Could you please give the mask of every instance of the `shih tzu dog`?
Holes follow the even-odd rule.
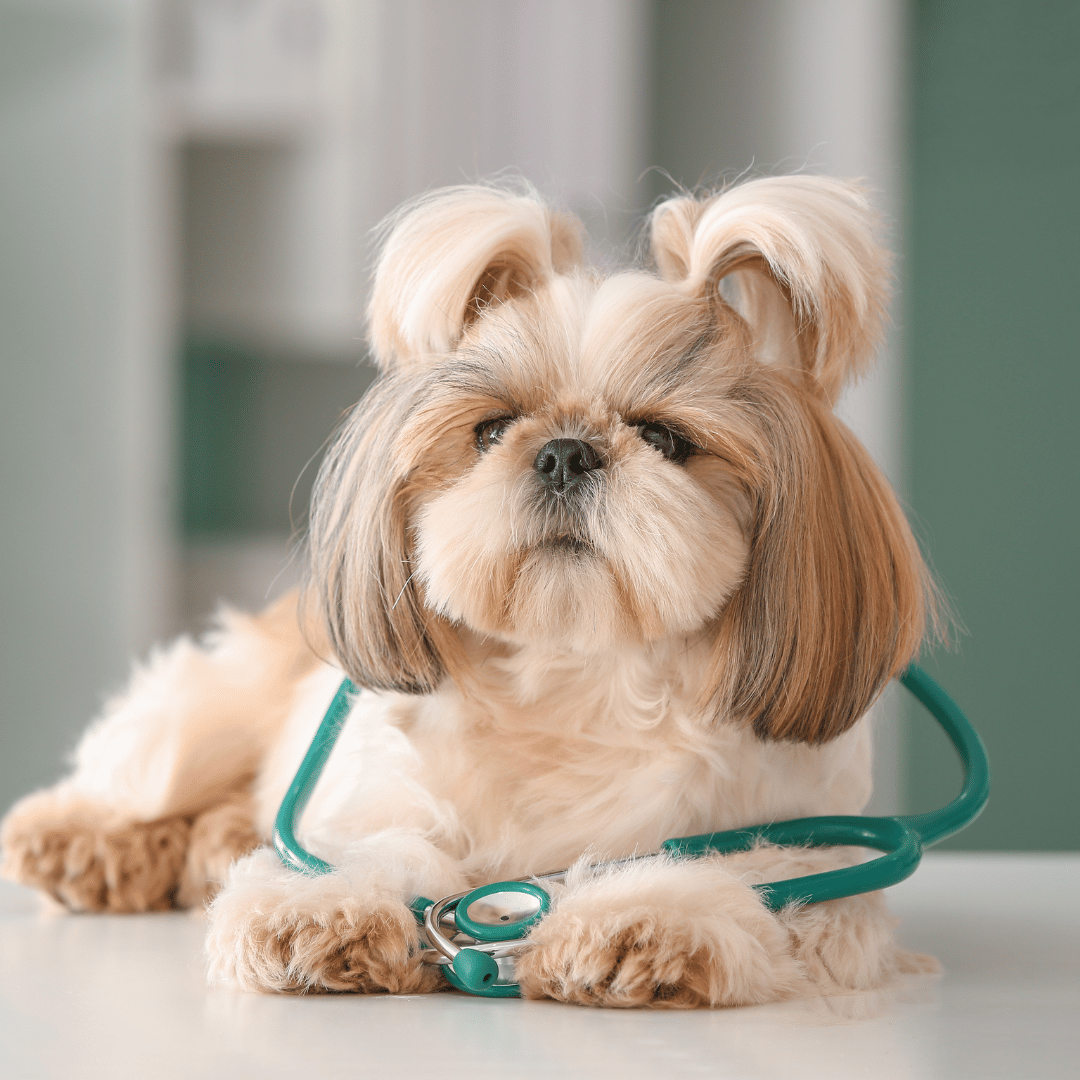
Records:
[[[79,910],[141,911],[209,902],[208,957],[212,977],[250,990],[419,992],[445,985],[436,968],[421,963],[410,901],[578,863],[516,963],[524,995],[603,1005],[721,1006],[874,987],[920,961],[898,949],[880,893],[770,912],[751,885],[854,863],[856,851],[768,847],[696,860],[653,859],[590,872],[588,862],[656,850],[665,838],[811,815],[860,813],[870,794],[869,706],[918,650],[934,608],[932,583],[895,496],[866,451],[830,410],[844,386],[867,368],[880,338],[888,270],[860,190],[822,177],[756,179],[706,198],[673,197],[650,216],[651,266],[604,276],[582,264],[580,225],[530,195],[477,185],[433,192],[405,207],[388,225],[374,280],[369,336],[382,377],[348,417],[322,467],[312,506],[306,588],[255,617],[225,611],[214,634],[156,653],[81,740],[70,777],[17,803],[3,823],[4,871]],[[363,688],[299,827],[300,842],[337,868],[321,878],[291,872],[266,845],[279,803],[343,674]]]

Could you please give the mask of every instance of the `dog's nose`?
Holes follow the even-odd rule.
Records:
[[[546,488],[557,493],[563,493],[574,487],[586,474],[603,466],[600,454],[590,443],[579,439],[554,439],[545,444],[538,453],[533,464]]]

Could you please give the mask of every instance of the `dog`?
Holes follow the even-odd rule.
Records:
[[[201,643],[185,638],[154,654],[81,739],[70,777],[15,804],[1,827],[5,873],[80,911],[144,911],[209,903],[207,951],[211,979],[254,991],[424,992],[446,985],[437,968],[423,963],[410,900],[574,865],[515,965],[523,995],[605,1006],[724,1006],[871,989],[926,963],[898,948],[881,893],[769,911],[752,885],[858,862],[853,850],[768,847],[692,860],[661,857],[590,870],[594,861],[655,851],[666,838],[812,815],[860,813],[871,793],[869,709],[886,684],[912,660],[937,619],[934,587],[895,495],[863,446],[831,411],[843,388],[867,370],[881,337],[890,269],[866,195],[855,185],[804,175],[755,179],[709,195],[680,194],[656,206],[648,222],[649,261],[608,275],[583,265],[581,224],[528,191],[481,185],[438,190],[408,204],[387,223],[373,280],[368,332],[381,377],[343,423],[315,482],[303,589],[254,617],[227,610]],[[320,878],[289,871],[267,845],[278,806],[324,712],[345,674],[362,689],[298,829],[302,844],[336,868]]]

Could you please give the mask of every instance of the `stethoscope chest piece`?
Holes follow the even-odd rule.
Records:
[[[530,928],[546,914],[550,905],[549,896],[544,889],[530,882],[520,881],[507,881],[487,885],[470,892],[459,901],[454,912],[457,929],[481,942],[511,941],[525,936]]]
[[[518,986],[510,980],[514,978],[513,957],[525,946],[528,932],[550,909],[550,899],[546,890],[533,882],[516,880],[492,883],[468,892],[446,897],[434,903],[424,900],[414,905],[416,915],[423,907],[423,932],[432,950],[441,955],[444,973],[451,985],[474,994],[491,997],[519,996]]]

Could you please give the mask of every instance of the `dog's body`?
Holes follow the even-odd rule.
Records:
[[[384,377],[349,419],[323,469],[313,503],[309,583],[299,609],[293,596],[255,619],[231,614],[200,648],[184,640],[156,657],[83,740],[71,778],[16,805],[3,826],[6,870],[78,908],[128,910],[200,902],[227,879],[209,911],[211,973],[250,989],[408,990],[434,989],[441,976],[418,962],[410,896],[441,896],[491,880],[546,872],[581,860],[516,965],[525,993],[600,1004],[732,1004],[879,985],[902,964],[880,895],[769,913],[750,884],[846,864],[847,852],[765,849],[690,862],[650,861],[592,874],[583,860],[654,851],[665,838],[807,815],[860,812],[870,792],[869,704],[920,645],[930,585],[889,486],[828,406],[876,346],[886,270],[860,194],[842,184],[806,177],[751,182],[711,200],[673,199],[653,214],[653,250],[660,272],[599,277],[580,268],[576,229],[532,198],[487,188],[451,189],[416,202],[392,224],[377,272],[370,326]],[[265,846],[280,800],[344,673],[366,688],[358,700],[302,821],[300,841],[339,870],[316,879],[286,871]],[[740,309],[720,292],[722,279],[738,284]]]

